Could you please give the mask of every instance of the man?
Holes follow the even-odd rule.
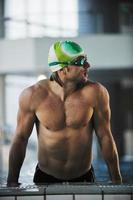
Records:
[[[62,182],[67,181],[74,182],[81,181],[94,182],[94,176],[91,164],[92,160],[92,147],[93,131],[94,129],[100,143],[102,153],[108,167],[111,179],[113,183],[122,183],[122,180],[120,172],[118,155],[115,143],[111,132],[110,123],[110,118],[109,95],[105,87],[98,83],[88,80],[87,75],[87,71],[90,66],[87,60],[87,58],[81,46],[72,41],[54,42],[50,49],[48,61],[52,74],[49,80],[43,80],[25,89],[20,96],[19,101],[19,108],[15,136],[11,148],[9,158],[9,171],[7,183],[10,185],[15,186],[19,185],[18,180],[20,171],[25,155],[27,143],[35,123],[38,139],[38,162],[34,176],[34,181],[36,184]]]

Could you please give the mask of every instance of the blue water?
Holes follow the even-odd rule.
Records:
[[[104,161],[102,160],[94,160],[93,164],[96,180],[97,183],[108,184],[110,183],[109,175],[108,172],[107,167]],[[121,161],[120,164],[121,171],[123,179],[123,183],[128,184],[133,184],[133,162]],[[21,171],[20,177],[19,181],[22,183],[27,184],[33,184],[32,180],[33,178],[35,168],[36,164],[34,161],[28,165],[25,165]],[[7,172],[1,171],[0,174],[0,184],[6,184]]]
[[[110,182],[109,175],[108,171],[107,166],[104,161],[100,160],[96,160],[95,162],[94,160],[94,164],[93,162],[96,178],[96,179],[98,182],[105,183]],[[120,164],[120,168],[123,180],[123,183],[128,184],[133,184],[133,161],[121,161]]]

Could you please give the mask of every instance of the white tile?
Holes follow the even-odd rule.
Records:
[[[123,194],[120,195],[116,194],[117,195],[113,194],[115,195],[104,195],[104,200],[131,200],[131,195],[127,195]]]
[[[72,195],[47,195],[46,198],[46,200],[72,200],[72,198],[73,200]]]
[[[75,200],[102,200],[102,196],[100,194],[98,195],[92,195],[86,194],[88,195],[75,195]]]
[[[17,200],[44,200],[44,196],[33,196],[27,195],[29,196],[17,196]]]
[[[9,196],[7,197],[0,197],[0,200],[15,200],[15,197]]]

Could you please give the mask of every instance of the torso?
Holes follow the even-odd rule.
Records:
[[[91,165],[92,156],[91,152],[92,146],[92,130],[93,132],[92,120],[94,103],[93,92],[93,88],[90,83],[86,85],[86,86],[74,92],[70,95],[63,101],[58,95],[51,90],[49,86],[46,87],[47,93],[46,97],[40,96],[40,100],[37,100],[38,103],[36,111],[37,120],[38,146],[39,147],[38,156],[39,166],[41,170],[56,177],[60,179],[71,179],[80,176],[88,171]]]

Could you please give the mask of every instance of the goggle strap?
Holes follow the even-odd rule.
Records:
[[[86,58],[84,58],[78,61],[64,62],[62,62],[58,61],[49,63],[49,66],[52,66],[60,64],[69,65],[84,65],[85,61],[86,63]]]
[[[64,64],[68,65],[70,63],[66,62],[61,62],[57,61],[59,62],[53,62],[49,63],[49,66],[52,66],[60,64]]]

